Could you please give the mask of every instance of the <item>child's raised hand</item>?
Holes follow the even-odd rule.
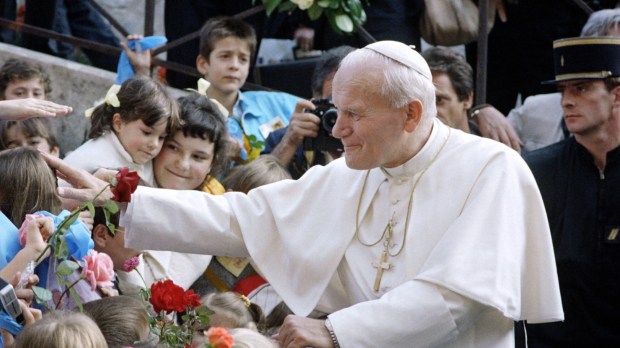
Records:
[[[26,242],[24,247],[31,249],[36,253],[40,253],[46,248],[47,244],[46,242],[50,236],[54,233],[54,225],[53,220],[49,217],[38,217],[29,221],[27,225],[25,230],[26,236]]]
[[[151,62],[151,54],[150,50],[142,51],[141,47],[139,42],[136,42],[135,50],[130,49],[127,43],[129,41],[137,40],[141,40],[144,36],[136,34],[132,34],[127,36],[127,41],[120,42],[121,48],[122,46],[129,61],[133,67],[137,75],[150,76]]]
[[[23,120],[35,117],[54,117],[58,115],[66,115],[74,110],[69,106],[61,105],[50,101],[32,98],[26,98],[28,99],[6,100],[0,101],[0,120]]]

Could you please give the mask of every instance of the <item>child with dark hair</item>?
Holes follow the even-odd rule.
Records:
[[[49,76],[41,65],[27,60],[11,58],[0,67],[0,100],[10,100],[32,98],[44,100],[51,91],[51,84]],[[53,128],[48,119],[42,118],[31,118],[27,120],[15,121],[0,121],[0,150],[23,146],[30,146],[55,156],[60,156],[60,148]]]
[[[216,105],[206,97],[196,93],[178,99],[181,123],[179,127],[174,128],[165,140],[162,150],[155,158],[153,162],[156,181],[159,187],[171,189],[196,189],[216,194],[224,193],[224,189],[215,178],[228,167],[229,159],[227,152],[228,144],[228,133],[223,118]]]
[[[216,17],[207,21],[201,30],[200,37],[199,55],[196,59],[196,66],[199,71],[209,83],[207,91],[208,96],[220,102],[227,111],[226,120],[229,131],[237,147],[230,150],[233,158],[245,161],[251,160],[258,156],[263,146],[258,142],[263,142],[271,131],[288,125],[290,117],[295,109],[298,97],[285,93],[278,92],[256,91],[240,92],[249,74],[250,64],[255,53],[256,45],[256,35],[253,28],[241,19],[230,17]]]
[[[57,141],[55,133],[48,119],[44,118],[31,118],[23,121],[12,121],[0,120],[0,150],[29,146],[46,153],[59,157],[60,155],[60,147]]]
[[[0,68],[0,99],[5,100],[30,98],[45,99],[48,94],[52,91],[50,77],[41,65],[24,59],[10,58]]]
[[[92,173],[101,168],[118,169],[125,167],[130,167],[137,171],[141,179],[141,184],[149,186],[155,186],[152,164],[152,160],[160,151],[165,137],[171,126],[175,126],[178,121],[178,112],[176,103],[161,84],[151,79],[142,77],[135,77],[125,81],[121,86],[115,85],[108,92],[103,103],[92,109],[91,119],[90,140],[69,154],[65,159],[69,164],[86,170]]]

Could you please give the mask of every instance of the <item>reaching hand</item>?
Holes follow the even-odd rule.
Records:
[[[66,181],[74,187],[58,187],[59,195],[63,198],[82,202],[92,200],[109,184],[105,181],[83,170],[72,167],[60,159],[47,154],[41,153],[41,154],[50,167],[56,170],[58,177]],[[103,205],[107,200],[111,200],[114,196],[109,187],[104,192],[99,195],[94,203],[96,205]]]
[[[128,46],[127,41],[140,40],[144,37],[143,36],[136,34],[134,34],[127,36],[127,40],[120,43],[121,47],[123,47],[129,61],[133,67],[135,71],[136,75],[150,76],[151,66],[151,50],[142,51],[139,41],[135,45],[135,50],[131,50]]]
[[[292,315],[288,315],[285,319],[278,334],[275,338],[279,343],[282,348],[301,348],[311,346],[309,347],[324,348],[331,348],[333,345],[330,335],[324,324],[324,320],[312,319],[304,317]]]
[[[35,117],[54,117],[58,115],[65,115],[73,111],[71,107],[54,103],[50,101],[32,98],[26,98],[28,99],[6,100],[0,101],[0,120],[23,120]]]
[[[280,143],[275,147],[271,153],[285,167],[290,164],[298,147],[302,144],[304,137],[316,137],[318,134],[320,119],[319,117],[304,110],[315,110],[314,104],[308,100],[300,99],[297,103],[294,112],[291,116],[289,124],[285,133]]]
[[[474,119],[478,126],[482,136],[504,143],[518,152],[521,150],[522,142],[512,126],[501,112],[492,106],[482,108]]]

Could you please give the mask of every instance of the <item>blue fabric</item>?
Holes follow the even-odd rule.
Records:
[[[80,262],[94,247],[94,242],[91,237],[91,232],[81,220],[76,219],[65,234],[69,255]],[[55,230],[59,225],[71,212],[64,210],[57,216],[45,211],[36,212],[36,214],[41,214],[50,217],[54,220]]]
[[[19,245],[18,231],[17,227],[0,211],[0,269],[4,268],[14,257],[21,248],[20,243]]]
[[[123,51],[119,59],[117,70],[117,77],[115,83],[120,85],[126,80],[134,76],[135,75],[135,71],[128,58],[125,52]],[[135,50],[136,46],[136,42],[140,44],[141,50],[149,50],[164,44],[168,41],[164,36],[150,36],[139,40],[134,40],[128,41],[128,46],[131,50]]]
[[[244,132],[248,135],[252,135],[256,136],[257,140],[264,141],[267,139],[262,134],[259,127],[263,124],[267,123],[276,117],[280,118],[284,124],[284,126],[288,125],[291,116],[295,109],[296,104],[299,98],[290,94],[279,92],[257,91],[240,92],[238,103],[235,107],[235,116],[239,118]],[[233,130],[229,129],[229,130],[233,136]]]
[[[0,329],[3,329],[15,336],[22,330],[22,325],[14,321],[14,320],[10,315],[5,312],[0,310]],[[2,340],[1,334],[0,337],[0,348],[3,346],[2,343],[1,338]]]
[[[87,226],[78,219],[70,227],[65,236],[70,255],[77,260],[82,260],[94,247],[94,242],[91,237],[91,233]],[[19,242],[18,229],[8,220],[4,214],[0,213],[0,266],[3,268],[10,262],[21,249]],[[49,259],[44,259],[37,267],[35,272],[39,277],[39,282],[38,286],[46,288],[49,265]],[[43,215],[53,218],[54,223],[54,227],[57,228],[64,218],[71,213],[65,210],[57,216],[45,211],[39,211],[35,213]]]

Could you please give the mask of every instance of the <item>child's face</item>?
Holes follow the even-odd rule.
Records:
[[[42,137],[38,136],[28,137],[23,131],[20,127],[14,126],[7,129],[4,134],[5,142],[7,144],[7,148],[27,147],[31,147],[36,149],[42,152],[58,157],[59,155],[59,149],[57,146],[52,148],[46,139]]]
[[[46,98],[45,91],[42,80],[38,77],[37,77],[26,80],[19,79],[11,81],[7,86],[4,92],[4,98],[7,100],[22,99],[29,98],[44,99]]]
[[[212,92],[214,98],[218,99],[218,97],[237,93],[246,80],[249,72],[251,54],[248,43],[238,38],[232,37],[229,37],[218,40],[215,44],[215,49],[211,52],[208,60],[201,56],[198,57],[197,64],[198,69],[211,84],[209,92]]]
[[[166,135],[167,119],[163,119],[158,122],[152,127],[148,126],[140,119],[134,121],[126,122],[122,120],[120,114],[116,113],[113,117],[113,128],[119,140],[125,149],[130,155],[134,163],[139,164],[144,164],[151,160],[160,152],[164,139]]]
[[[125,247],[125,240],[124,236],[125,232],[123,227],[119,226],[116,227],[114,236],[109,235],[108,228],[102,225],[98,225],[93,232],[93,238],[95,242],[95,250],[108,254],[111,258],[113,262],[115,270],[123,270],[123,265],[126,260],[141,253],[141,251],[137,249],[133,249]]]
[[[155,178],[160,187],[169,189],[188,190],[192,190],[198,188],[204,181],[211,169],[214,153],[215,146],[211,141],[199,138],[187,137],[179,130],[171,139],[167,140],[158,156],[154,159],[153,163]]]

